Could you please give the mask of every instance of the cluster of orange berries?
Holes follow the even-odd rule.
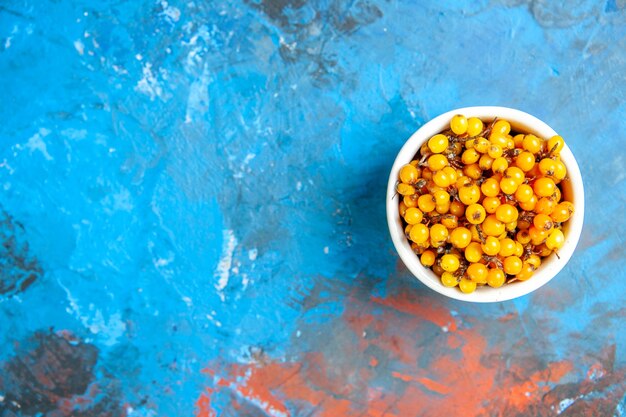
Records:
[[[561,225],[569,220],[575,210],[573,204],[562,199],[561,183],[566,180],[567,170],[559,156],[564,146],[564,139],[558,135],[544,140],[532,134],[512,133],[510,123],[503,119],[493,121],[486,126],[479,118],[457,115],[452,118],[449,129],[432,137],[423,145],[413,161],[401,168],[396,189],[401,198],[399,210],[405,225],[405,233],[422,264],[436,272],[445,287],[459,287],[463,293],[472,293],[478,286],[487,285],[497,288],[506,283],[529,280],[543,259],[562,247],[565,240]]]

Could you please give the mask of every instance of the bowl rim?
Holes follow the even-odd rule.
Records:
[[[388,182],[386,198],[386,207],[388,227],[395,249],[410,272],[421,282],[438,293],[457,300],[482,303],[507,301],[529,294],[546,284],[562,270],[572,256],[581,236],[584,218],[584,189],[580,169],[574,156],[566,143],[561,153],[561,159],[567,168],[572,201],[576,210],[568,222],[568,228],[563,246],[559,251],[559,259],[553,254],[540,266],[531,279],[498,288],[482,287],[469,294],[464,294],[456,288],[444,287],[434,272],[422,266],[418,258],[411,249],[409,241],[405,236],[398,209],[398,200],[395,189],[400,168],[411,161],[423,143],[435,134],[440,133],[448,124],[453,115],[462,114],[468,117],[477,117],[483,120],[491,120],[496,117],[509,121],[511,125],[543,138],[548,138],[558,134],[555,130],[542,120],[523,111],[511,108],[498,106],[474,106],[450,110],[430,120],[413,133],[399,151],[392,166]]]

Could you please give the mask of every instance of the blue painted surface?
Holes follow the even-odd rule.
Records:
[[[626,184],[623,133],[626,129],[626,5],[621,1],[582,1],[563,7],[554,2],[319,1],[281,0],[217,2],[174,1],[98,2],[61,0],[0,2],[0,232],[3,243],[0,282],[0,415],[233,415],[439,415],[461,406],[469,416],[506,414],[623,415],[626,368],[624,212]],[[514,302],[482,306],[444,299],[417,283],[398,260],[387,233],[383,199],[388,172],[399,147],[421,124],[449,109],[473,105],[504,105],[533,113],[561,133],[577,157],[585,181],[587,216],[579,249],[562,273],[539,291]],[[491,380],[497,385],[466,398],[454,394]]]

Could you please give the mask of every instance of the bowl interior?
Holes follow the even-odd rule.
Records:
[[[574,203],[575,212],[570,220],[564,225],[565,243],[559,252],[559,258],[554,254],[544,260],[531,279],[527,281],[508,284],[498,288],[482,287],[470,294],[463,294],[456,288],[447,288],[441,284],[438,276],[429,269],[422,266],[417,255],[410,249],[410,243],[404,234],[402,222],[398,210],[399,201],[394,190],[400,168],[411,161],[423,143],[446,128],[452,116],[456,114],[463,114],[468,117],[477,117],[486,122],[490,122],[496,117],[505,119],[511,123],[512,130],[524,133],[532,133],[539,137],[546,139],[557,134],[550,126],[533,116],[518,110],[507,108],[506,107],[472,107],[453,110],[435,118],[427,123],[410,137],[398,154],[390,174],[387,193],[387,215],[391,236],[398,253],[409,270],[423,283],[438,292],[452,298],[473,302],[492,302],[508,300],[527,294],[542,286],[555,276],[565,265],[572,255],[580,236],[584,211],[584,192],[579,168],[571,151],[566,145],[561,153],[561,158],[568,171],[568,179],[561,182],[563,198]]]

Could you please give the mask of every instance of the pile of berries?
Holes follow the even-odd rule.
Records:
[[[412,162],[401,168],[396,189],[401,198],[399,210],[405,226],[405,234],[423,265],[432,269],[446,287],[458,287],[463,293],[472,293],[478,286],[487,285],[497,288],[507,283],[529,280],[542,261],[564,245],[563,223],[569,220],[574,211],[574,204],[562,199],[561,184],[568,179],[566,167],[560,159],[560,153],[564,146],[563,137],[555,136],[545,140],[532,134],[512,132],[510,123],[499,118],[486,125],[479,118],[456,115],[451,120],[449,129],[432,137],[422,146]]]

